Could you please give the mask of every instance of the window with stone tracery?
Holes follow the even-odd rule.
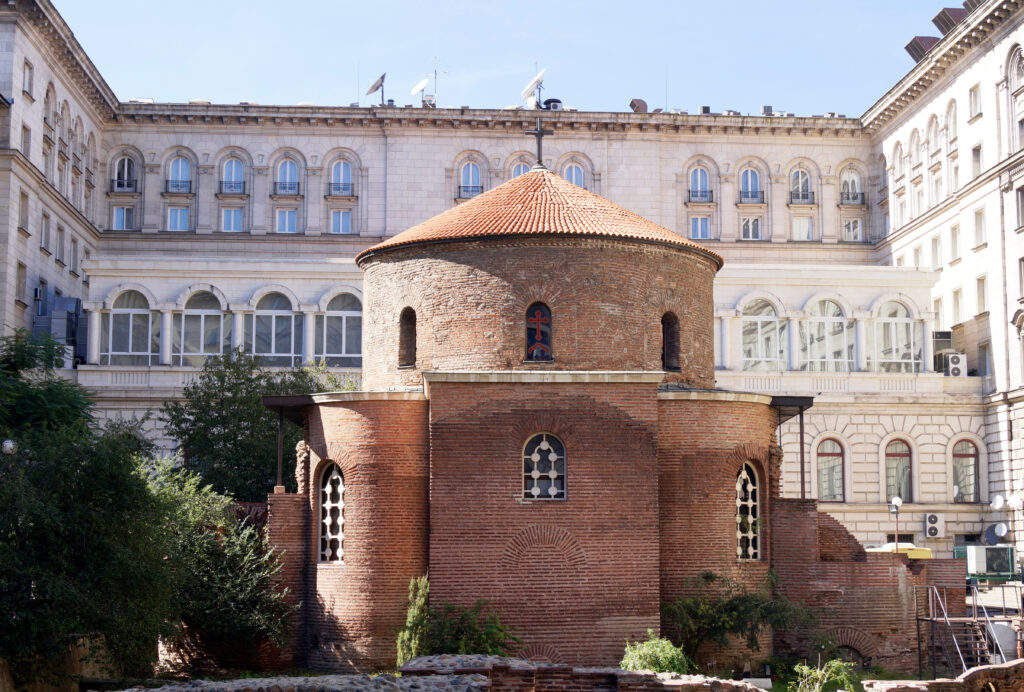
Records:
[[[533,304],[527,309],[526,320],[526,348],[525,361],[549,361],[553,360],[551,337],[551,322],[552,318],[550,309],[544,304],[539,302]]]
[[[760,559],[760,544],[759,540],[760,526],[758,484],[756,473],[750,464],[744,464],[736,478],[736,521],[737,553],[738,559],[749,560],[755,560]]]
[[[564,444],[559,438],[549,433],[540,433],[530,438],[524,447],[523,456],[523,469],[524,475],[523,498],[539,500],[566,499],[566,464]]]
[[[320,488],[320,562],[341,562],[343,557],[344,503],[344,482],[340,468],[333,464],[324,472]]]

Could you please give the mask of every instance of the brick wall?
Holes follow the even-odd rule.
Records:
[[[1024,692],[1024,658],[1002,664],[976,667],[953,679],[942,679],[923,681],[878,681],[866,680],[862,682],[864,689],[869,692]]]
[[[818,512],[817,516],[818,526],[818,560],[825,562],[867,562],[867,554],[864,548],[842,524],[831,516],[823,512]]]

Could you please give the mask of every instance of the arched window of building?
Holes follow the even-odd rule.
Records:
[[[926,144],[928,152],[933,153],[939,150],[941,145],[939,138],[939,129],[938,118],[933,115],[929,121],[927,129],[927,144]]]
[[[222,176],[220,191],[225,194],[244,194],[245,190],[244,181],[244,166],[241,160],[232,156],[226,160],[223,165]]]
[[[166,192],[171,193],[187,193],[191,192],[191,165],[189,161],[183,157],[178,156],[172,159],[168,167],[168,177],[166,183]]]
[[[764,194],[761,186],[760,175],[756,169],[752,168],[746,168],[741,172],[740,179],[740,197],[739,202],[746,204],[759,204],[764,202]]]
[[[576,163],[568,163],[563,170],[563,177],[573,184],[579,187],[586,188],[584,180],[584,171],[582,166]]]
[[[662,331],[662,366],[664,370],[671,370],[676,371],[680,369],[679,360],[680,338],[680,327],[678,317],[672,312],[666,312],[662,317],[661,321]]]
[[[101,345],[100,364],[105,365],[138,366],[147,366],[157,362],[159,355],[159,314],[151,311],[147,298],[142,293],[132,290],[126,290],[114,300],[111,310],[103,313],[101,323]]]
[[[894,179],[898,179],[904,175],[904,157],[901,143],[896,143],[894,149],[892,158],[893,174]]]
[[[476,162],[470,161],[463,164],[460,173],[460,182],[458,198],[463,199],[468,199],[474,197],[482,192],[480,168]]]
[[[915,129],[912,133],[909,142],[909,154],[911,166],[916,166],[921,163],[921,146],[920,137],[918,131]]]
[[[979,484],[979,452],[977,446],[969,440],[960,440],[953,446],[953,485],[954,502],[961,503],[975,503],[980,502]]]
[[[399,346],[398,363],[399,367],[411,366],[415,366],[416,362],[417,339],[416,328],[416,312],[410,307],[405,307],[400,314],[399,337]]]
[[[1024,85],[1024,58],[1022,58],[1022,52],[1020,47],[1016,47],[1010,59],[1009,64],[1008,75],[1010,83],[1010,89],[1011,93],[1015,92]]]
[[[275,193],[281,195],[299,195],[298,167],[295,161],[289,158],[285,158],[277,165],[277,179],[275,183]]]
[[[845,498],[844,493],[844,457],[843,448],[839,442],[829,438],[821,441],[818,445],[816,457],[817,465],[818,500],[825,502],[843,502]]]
[[[324,471],[320,485],[320,562],[341,562],[343,558],[344,520],[344,481],[342,473],[338,465],[332,463]]]
[[[349,293],[342,293],[331,299],[327,306],[326,314],[316,316],[315,337],[315,354],[317,361],[324,360],[329,367],[361,367],[361,334],[362,308],[360,300]]]
[[[760,558],[759,542],[760,526],[758,483],[757,474],[750,464],[745,463],[740,470],[736,479],[736,519],[737,557],[742,560],[756,560]]]
[[[552,317],[550,309],[543,303],[538,302],[529,306],[526,315],[526,353],[525,360],[532,361],[553,361],[552,341],[551,337]]]
[[[328,194],[334,196],[353,196],[352,173],[351,165],[348,161],[342,160],[338,160],[332,165],[329,185],[330,187]]]
[[[909,444],[902,440],[897,439],[889,442],[885,449],[886,487],[886,497],[888,501],[895,497],[900,497],[904,503],[912,502],[912,475],[911,452]]]
[[[867,350],[870,359],[874,359],[876,370],[882,372],[895,372],[912,373],[921,371],[922,359],[923,323],[913,319],[909,310],[904,304],[896,301],[888,301],[881,308],[873,330],[869,330],[869,337],[873,336],[873,344],[869,342]]]
[[[743,308],[742,327],[743,370],[778,371],[787,369],[786,351],[788,338],[788,321],[779,320],[775,307],[766,300],[759,299],[750,302]]]
[[[174,315],[172,344],[174,360],[180,365],[202,367],[208,357],[222,354],[230,341],[230,322],[224,319],[220,302],[211,292],[202,291],[191,295],[185,303],[183,313]]]
[[[566,453],[564,444],[558,437],[549,433],[541,433],[533,436],[526,443],[523,450],[523,498],[534,500],[566,499]]]
[[[809,172],[801,168],[797,168],[790,174],[790,204],[813,204],[814,198],[811,188]]]
[[[257,303],[255,313],[246,316],[246,350],[259,358],[264,366],[293,366],[301,359],[302,345],[302,330],[298,325],[299,318],[293,311],[293,307],[289,298],[279,292],[271,292],[262,297]]]
[[[530,167],[527,163],[519,162],[514,165],[512,169],[511,178],[515,178],[525,174],[530,171]]]
[[[800,322],[801,369],[822,372],[847,372],[853,369],[855,340],[853,322],[846,317],[841,306],[832,300],[823,300],[816,303],[811,307],[808,318]]]
[[[957,139],[958,124],[957,121],[957,106],[955,101],[951,101],[947,109],[946,118],[946,124],[947,140],[952,141]]]
[[[710,186],[710,177],[707,169],[703,166],[696,166],[690,172],[690,185],[688,193],[688,201],[692,203],[709,203],[713,201],[713,196]]]
[[[130,156],[122,156],[115,161],[114,172],[114,177],[112,181],[112,192],[134,192],[137,190],[136,185],[136,169],[135,162]]]
[[[861,184],[861,176],[854,168],[845,168],[840,177],[841,196],[840,203],[850,205],[860,205],[864,204],[863,194]]]

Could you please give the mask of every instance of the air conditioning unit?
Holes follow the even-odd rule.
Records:
[[[951,353],[946,355],[946,362],[945,371],[946,375],[953,377],[967,377],[967,365],[966,354],[960,353]]]
[[[932,539],[945,538],[945,519],[942,514],[934,513],[927,513],[924,517],[924,535],[925,539]]]
[[[1013,578],[1015,571],[1014,551],[1013,546],[969,545],[966,551],[968,577],[990,579],[1005,578]]]

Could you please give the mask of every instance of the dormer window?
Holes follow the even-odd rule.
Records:
[[[538,302],[533,304],[528,308],[526,316],[526,353],[525,360],[545,362],[553,360],[551,337],[551,310],[543,303]]]

